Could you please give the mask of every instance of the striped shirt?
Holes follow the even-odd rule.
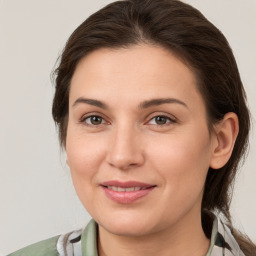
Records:
[[[7,256],[98,256],[97,247],[97,229],[98,231],[97,223],[92,219],[88,224],[84,230],[79,230],[75,231],[46,240],[27,247]],[[221,219],[213,215],[214,219],[213,222],[210,246],[206,256],[245,256],[231,233],[230,229],[223,223]]]

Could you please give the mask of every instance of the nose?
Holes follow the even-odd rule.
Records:
[[[142,142],[140,138],[139,132],[131,128],[130,129],[126,127],[127,128],[122,128],[116,129],[113,133],[111,143],[108,150],[107,157],[107,162],[113,167],[117,168],[121,170],[126,170],[138,167],[144,164],[145,158],[144,160],[143,146]]]

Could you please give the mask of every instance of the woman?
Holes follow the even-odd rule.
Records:
[[[247,148],[250,120],[245,98],[245,94],[234,57],[226,39],[199,11],[188,5],[176,0],[126,0],[112,3],[94,14],[78,27],[70,37],[60,59],[60,64],[56,71],[56,89],[53,105],[53,117],[59,128],[60,141],[67,153],[67,159],[76,191],[82,203],[93,219],[85,229],[49,239],[21,250],[11,255],[114,255],[205,255],[209,256],[226,255],[256,255],[255,245],[246,237],[233,228],[229,211],[231,189],[238,165]]]

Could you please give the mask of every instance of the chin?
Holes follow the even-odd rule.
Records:
[[[113,225],[108,225],[102,226],[104,229],[111,233],[119,236],[134,237],[142,236],[147,234],[151,232],[150,231],[149,227],[141,225],[137,223],[135,223],[132,225],[129,223],[123,223],[115,222],[115,224]]]
[[[128,214],[118,214],[115,216],[109,216],[111,217],[104,216],[104,219],[95,220],[99,225],[107,231],[111,233],[119,236],[123,236],[132,237],[145,235],[151,233],[155,231],[155,228],[154,221],[144,216],[140,216],[139,214],[132,215]]]

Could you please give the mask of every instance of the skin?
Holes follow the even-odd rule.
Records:
[[[222,123],[215,127],[215,132],[210,132],[207,124],[205,104],[197,88],[196,78],[192,70],[170,52],[160,47],[145,45],[138,45],[125,49],[100,49],[93,52],[80,61],[72,78],[69,101],[69,115],[66,145],[67,159],[76,191],[83,205],[99,225],[98,249],[100,255],[205,255],[209,247],[209,241],[204,234],[201,225],[201,207],[204,185],[209,166],[220,168],[230,156],[238,129],[236,116],[232,113],[226,115]],[[106,196],[100,184],[108,180],[128,181],[132,180],[155,185],[155,189],[146,196],[130,204],[121,204],[113,201]],[[143,104],[153,99],[165,99],[172,98],[171,102],[160,104]],[[81,98],[97,100],[104,104],[104,108],[92,101],[81,100]],[[166,116],[160,125],[156,118],[158,116]],[[93,123],[89,116],[101,116]]]

